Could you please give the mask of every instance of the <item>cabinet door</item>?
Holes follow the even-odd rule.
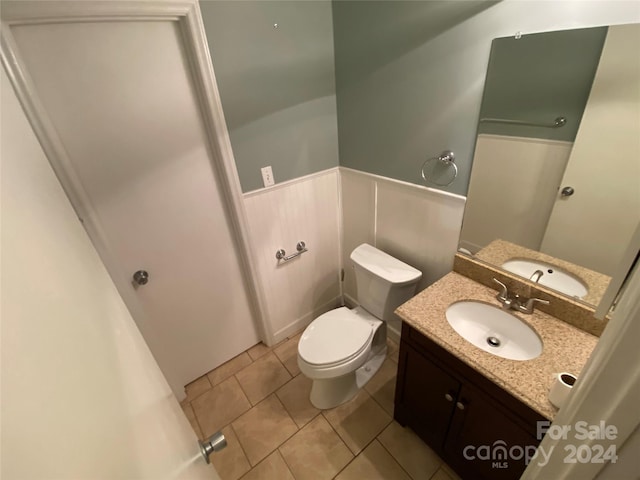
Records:
[[[445,445],[445,458],[454,465],[459,472],[473,472],[473,477],[493,480],[518,479],[526,467],[527,453],[531,459],[539,442],[534,436],[535,424],[528,429],[506,412],[506,408],[478,390],[466,384],[462,388],[456,404],[449,433]]]
[[[442,448],[455,404],[455,400],[460,390],[460,383],[453,377],[446,373],[427,359],[404,343],[402,347],[406,356],[405,361],[404,379],[401,384],[396,407],[396,419],[402,424],[409,424],[423,439],[437,450]]]

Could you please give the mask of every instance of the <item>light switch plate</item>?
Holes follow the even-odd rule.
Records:
[[[261,170],[263,181],[264,187],[272,186],[275,183],[271,166],[268,166],[261,168]]]

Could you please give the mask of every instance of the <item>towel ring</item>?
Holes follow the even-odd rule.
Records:
[[[454,181],[458,173],[458,168],[455,162],[455,154],[451,151],[444,151],[437,157],[433,157],[426,160],[423,164],[421,170],[422,178],[427,182],[439,186],[448,186]]]

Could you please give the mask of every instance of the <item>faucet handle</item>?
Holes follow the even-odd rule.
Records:
[[[502,302],[506,301],[508,297],[508,290],[506,285],[500,281],[495,278],[492,280],[501,286],[501,290],[496,296],[497,299]]]
[[[551,303],[547,300],[543,300],[538,298],[531,298],[526,301],[524,305],[521,306],[521,311],[524,313],[532,313],[534,309],[534,306],[535,302],[538,302],[545,305],[549,305]]]

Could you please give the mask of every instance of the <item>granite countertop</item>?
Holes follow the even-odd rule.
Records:
[[[578,300],[591,305],[599,305],[603,295],[611,280],[611,277],[575,264],[511,243],[501,239],[496,239],[477,253],[475,257],[486,262],[499,267],[508,260],[515,259],[525,259],[536,260],[556,266],[573,274],[586,283],[588,292],[584,297]]]
[[[552,420],[558,410],[546,398],[556,373],[568,372],[578,376],[597,342],[597,337],[538,310],[531,314],[523,314],[513,311],[508,312],[520,318],[537,332],[543,343],[542,355],[532,360],[524,361],[509,360],[481,350],[460,336],[448,323],[445,316],[446,309],[452,303],[463,300],[475,300],[501,307],[495,297],[496,291],[459,274],[451,272],[398,308],[395,313],[404,321],[417,330],[548,419]]]

